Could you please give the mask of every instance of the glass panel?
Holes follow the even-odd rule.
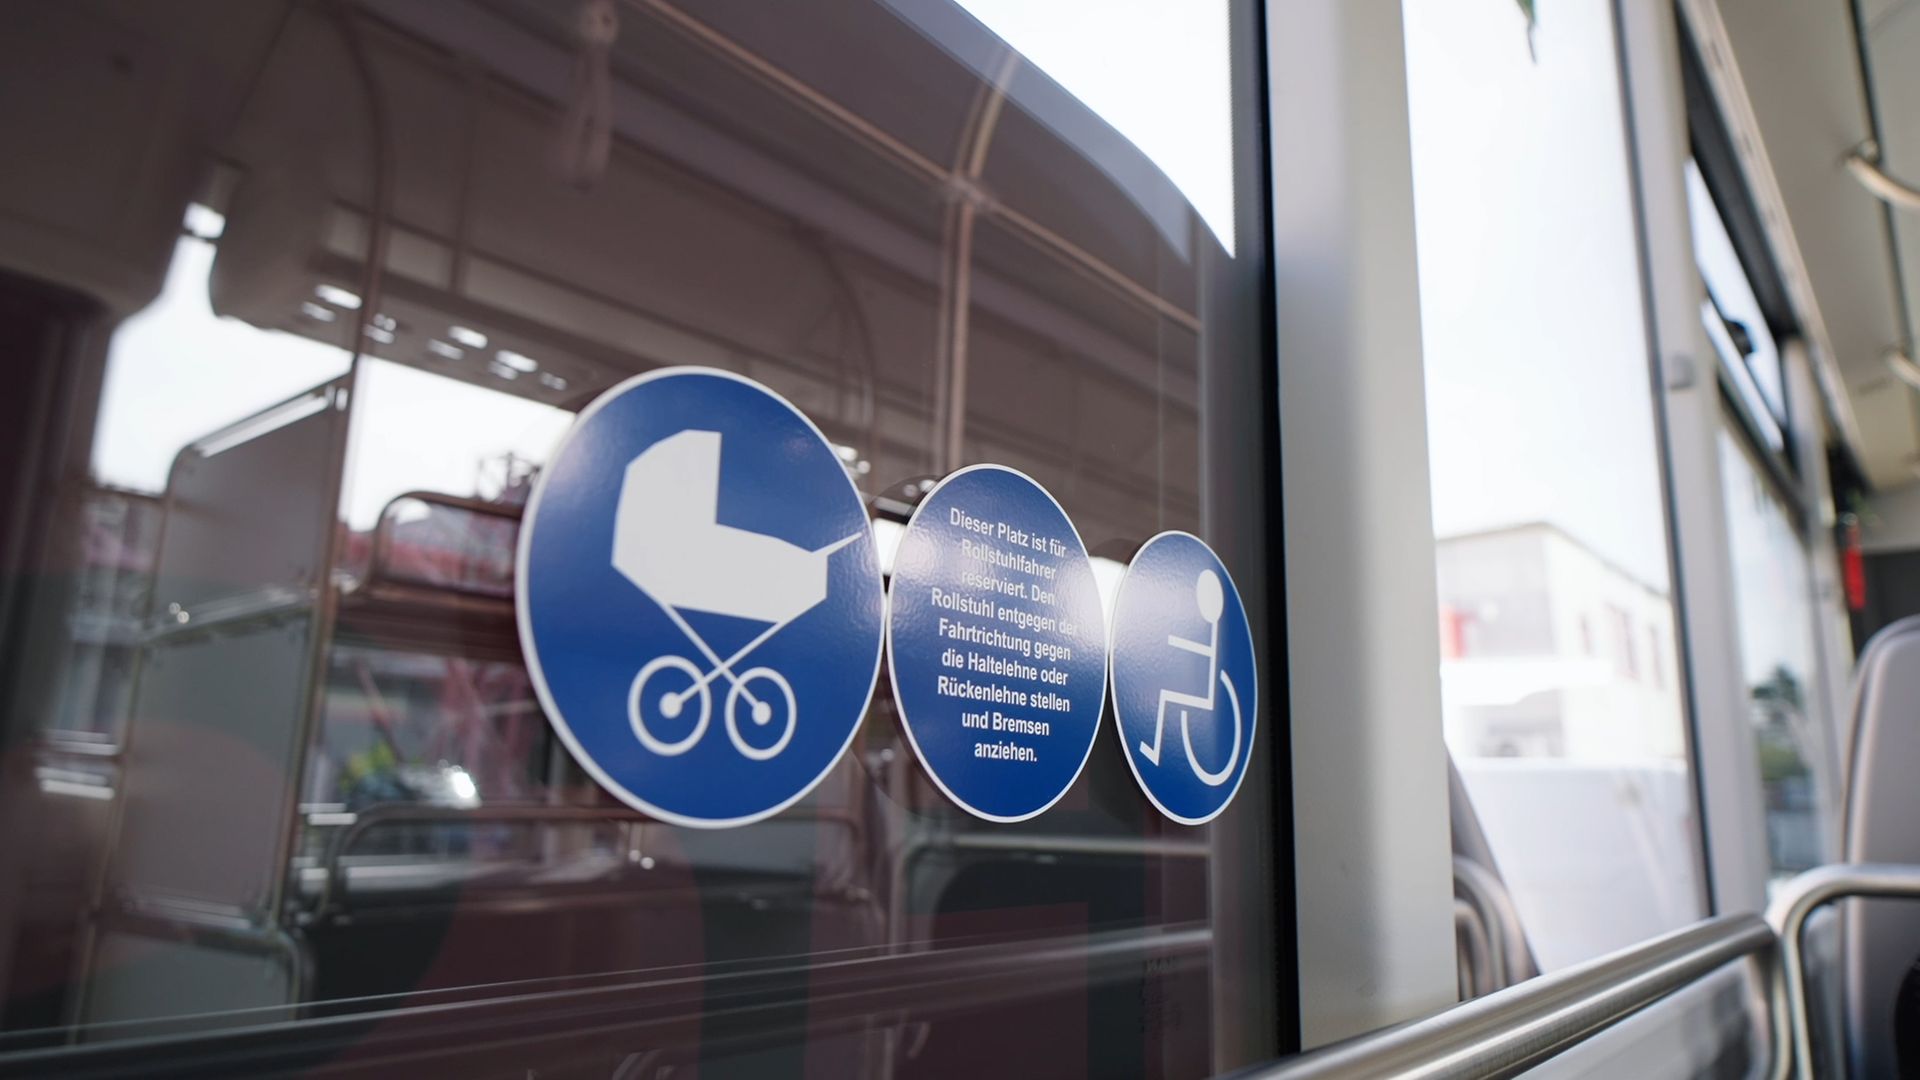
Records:
[[[533,691],[515,619],[515,558],[528,494],[579,410],[622,379],[675,364],[720,368],[766,383],[820,425],[867,505],[887,563],[915,503],[938,478],[976,461],[1015,466],[1051,490],[1079,528],[1109,599],[1134,551],[1163,529],[1206,536],[1233,571],[1265,668],[1262,701],[1285,700],[1266,611],[1271,425],[1254,3],[1030,4],[936,0],[336,3],[85,1],[20,5],[0,49],[0,144],[28,165],[0,170],[0,336],[41,419],[0,426],[0,565],[32,568],[0,577],[0,733],[16,751],[0,790],[0,1052],[91,1056],[99,1070],[198,1071],[161,1056],[111,1058],[126,1038],[184,1034],[240,1072],[296,1071],[318,1061],[446,1075],[1202,1075],[1283,1052],[1286,989],[1285,738],[1268,724],[1235,804],[1205,827],[1174,825],[1145,799],[1105,719],[1089,765],[1055,808],[1019,826],[979,821],[952,805],[916,762],[883,676],[849,750],[806,799],[762,823],[719,831],[670,826],[602,792],[557,738]]]
[[[1665,517],[1611,3],[1595,0],[1539,5],[1537,26],[1516,4],[1439,5],[1405,3],[1429,441],[1442,631],[1442,686],[1447,740],[1541,967],[1554,970],[1697,919],[1702,908],[1697,832],[1676,649]]]
[[[1787,420],[1784,371],[1779,351],[1725,225],[1696,164],[1690,161],[1686,169],[1689,207],[1695,255],[1709,295],[1702,308],[1702,320],[1726,374],[1732,382],[1743,412],[1772,450],[1783,454],[1787,444],[1783,429]]]
[[[1837,747],[1815,683],[1814,611],[1808,558],[1794,521],[1750,448],[1735,434],[1722,430],[1719,441],[1740,647],[1766,802],[1768,851],[1776,880],[1827,862],[1840,803],[1832,779],[1840,775]]]

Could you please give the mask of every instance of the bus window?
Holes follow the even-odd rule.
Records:
[[[1275,424],[1256,4],[1026,5],[985,0],[827,0],[782,4],[640,0],[150,4],[84,0],[20,6],[0,47],[1,128],[0,314],[22,385],[45,415],[0,433],[0,506],[0,831],[0,1073],[12,1054],[102,1054],[132,1038],[188,1036],[243,1074],[330,1067],[471,1076],[751,1076],[1200,1075],[1292,1051],[1290,881],[1284,670],[1269,642]],[[600,785],[549,722],[516,619],[517,555],[532,493],[583,409],[631,377],[681,365],[742,376],[775,392],[818,427],[870,520],[883,572],[917,503],[945,476],[980,462],[1020,469],[1058,499],[1109,597],[1146,541],[1174,529],[1205,538],[1236,582],[1264,684],[1243,787],[1210,823],[1182,825],[1149,801],[1103,713],[1085,767],[1050,810],[1016,825],[967,814],[918,763],[884,669],[845,750],[803,798],[752,825],[697,829],[625,803]]]
[[[1805,478],[1794,464],[1795,448],[1811,436],[1788,425],[1781,352],[1714,198],[1696,162],[1689,162],[1686,179],[1694,255],[1708,297],[1700,312],[1724,387],[1717,447],[1745,695],[1756,745],[1765,812],[1766,850],[1774,881],[1820,865],[1831,857],[1838,834],[1842,768],[1838,730],[1831,717],[1813,629],[1818,625],[1806,528],[1808,515],[1798,490]]]
[[[1429,447],[1440,610],[1442,694],[1447,741],[1540,966],[1552,971],[1697,919],[1704,905],[1682,689],[1675,657],[1676,620],[1611,4],[1583,0],[1526,10],[1513,4],[1405,5]]]
[[[1836,735],[1822,703],[1812,630],[1815,616],[1808,558],[1793,517],[1770,479],[1729,418],[1719,440],[1739,644],[1764,795],[1766,844],[1773,876],[1779,880],[1827,862],[1833,850],[1840,796],[1835,786],[1841,773]]]

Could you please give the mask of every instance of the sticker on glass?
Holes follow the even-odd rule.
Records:
[[[1097,732],[1106,692],[1104,621],[1091,563],[1077,532],[1059,504],[1033,480],[1005,466],[981,465],[957,471],[931,490],[913,512],[894,559],[887,641],[895,696],[910,743],[935,783],[962,808],[984,819],[1011,822],[1034,817],[1058,801],[1080,775]]]
[[[1258,677],[1252,639],[1242,601],[1223,563],[1205,542],[1185,532],[1164,532],[1150,539],[1133,558],[1119,588],[1113,609],[1111,673],[1115,720],[1129,765],[1146,796],[1169,818],[1192,826],[1210,821],[1228,806],[1245,776],[1254,743]]]
[[[526,509],[518,553],[515,597],[521,640],[537,695],[562,741],[593,778],[629,805],[673,823],[704,827],[740,825],[770,816],[800,799],[823,778],[850,745],[878,677],[885,600],[875,544],[863,503],[832,446],[806,416],[765,386],[721,370],[673,368],[634,377],[610,389],[583,410],[541,474]]]

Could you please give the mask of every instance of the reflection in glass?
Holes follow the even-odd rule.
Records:
[[[23,105],[33,164],[0,182],[0,266],[102,301],[101,356],[75,346],[70,428],[82,435],[54,506],[29,509],[60,571],[27,641],[0,639],[0,659],[50,640],[49,684],[17,708],[39,743],[25,818],[61,841],[30,849],[30,910],[0,938],[38,942],[32,962],[1,969],[0,1050],[373,1011],[352,1044],[298,1052],[381,1062],[398,1013],[450,1024],[474,1009],[539,1010],[546,1042],[502,1048],[432,1028],[407,1045],[447,1075],[970,1075],[1008,1072],[1192,1075],[1274,1053],[1281,921],[1267,902],[1229,913],[1223,898],[1275,894],[1275,859],[1217,855],[1275,850],[1269,758],[1216,823],[1186,830],[1157,815],[1109,745],[1054,810],[1020,828],[982,825],[951,806],[912,761],[883,680],[850,751],[802,803],[751,828],[701,832],[648,819],[600,792],[555,738],[528,685],[513,612],[514,560],[526,493],[579,408],[623,378],[674,364],[719,367],[768,384],[820,424],[870,508],[883,551],[934,480],[973,461],[1025,470],[1059,498],[1094,556],[1104,600],[1143,540],[1170,527],[1205,534],[1229,562],[1263,642],[1265,461],[1261,200],[1235,197],[1258,172],[1251,4],[1081,6],[1067,19],[993,3],[619,3],[614,33],[582,39],[579,5],[522,0],[266,5],[237,0],[169,10],[107,2],[41,6],[0,45],[0,70],[29,70],[53,88]],[[39,237],[132,218],[150,199],[162,208],[87,255],[13,242],[12,222],[53,222]],[[132,146],[172,173],[96,168]],[[553,1029],[616,1014],[631,1026],[574,1039]],[[553,1005],[556,994],[614,994],[608,1014]],[[296,1022],[267,1053],[323,1036]],[[1099,65],[1075,42],[1097,29]]]
[[[1765,801],[1768,852],[1774,877],[1784,878],[1827,861],[1839,803],[1828,779],[1839,775],[1833,732],[1812,688],[1815,670],[1814,611],[1807,555],[1792,517],[1748,447],[1733,432],[1722,430],[1719,445],[1741,655]]]
[[[1550,970],[1622,947],[1698,918],[1702,907],[1662,492],[1611,4],[1597,0],[1541,5],[1536,26],[1516,4],[1439,5],[1404,3],[1442,657],[1441,674],[1447,741],[1541,967]]]

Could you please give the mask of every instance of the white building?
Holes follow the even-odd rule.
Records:
[[[1639,581],[1554,525],[1532,523],[1440,539],[1437,544],[1444,708],[1448,742],[1457,757],[1547,757],[1600,762],[1682,759],[1685,751],[1671,599],[1666,592]]]

